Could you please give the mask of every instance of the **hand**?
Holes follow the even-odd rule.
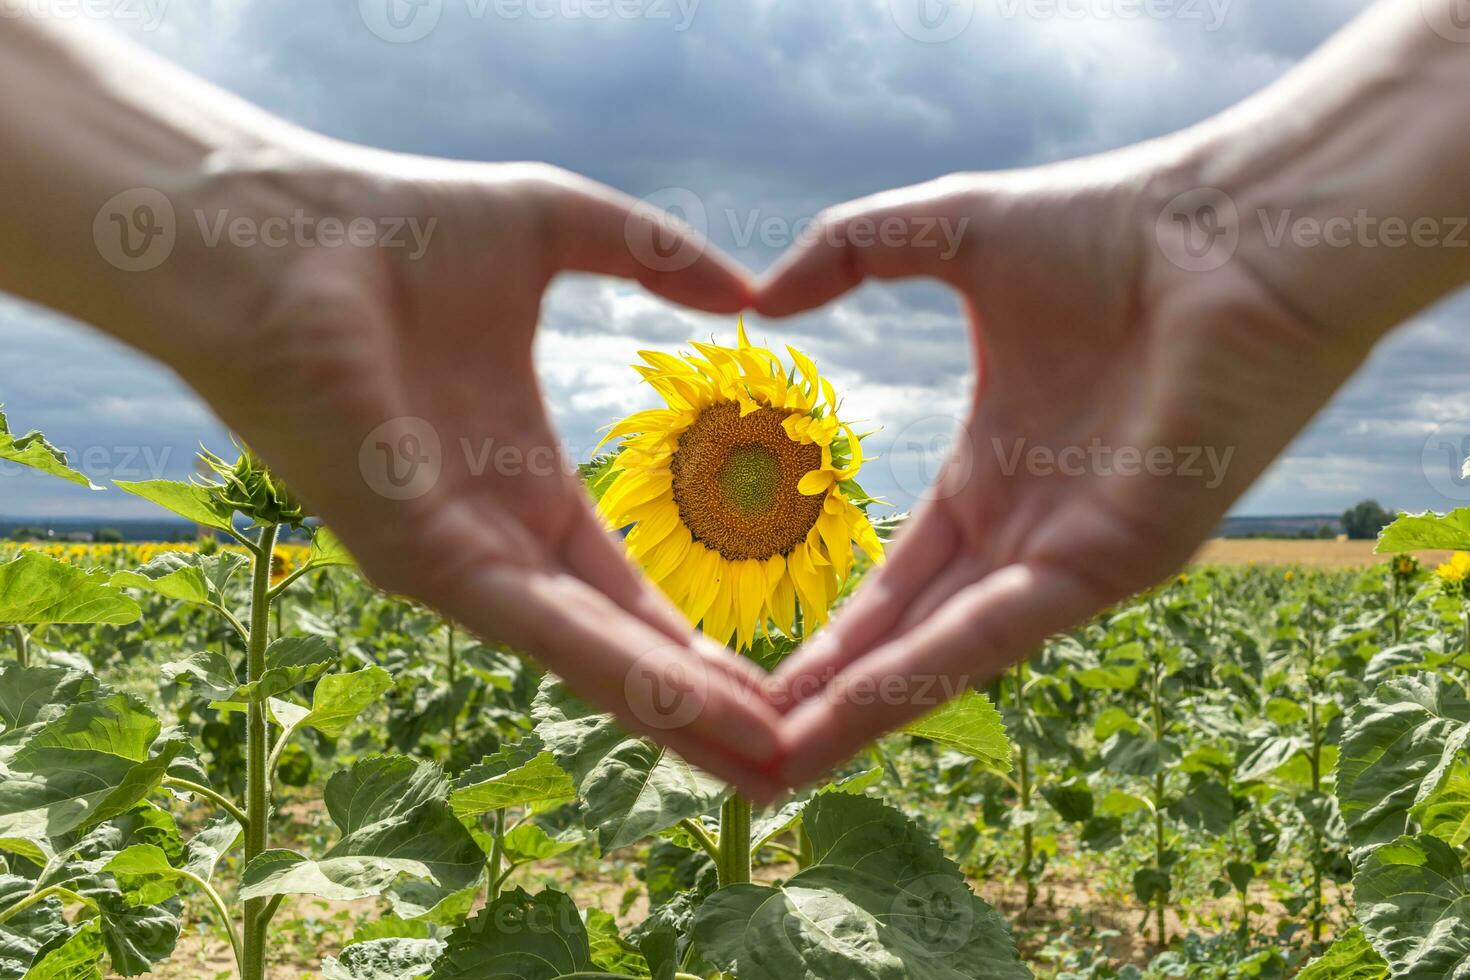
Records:
[[[779,716],[758,697],[759,672],[744,661],[696,642],[688,624],[632,569],[594,514],[574,469],[562,457],[533,373],[532,344],[543,293],[557,272],[580,271],[634,278],[663,297],[712,312],[732,313],[745,306],[750,291],[742,272],[700,242],[687,242],[698,259],[678,273],[658,274],[635,259],[629,231],[653,232],[630,199],[586,180],[542,166],[478,166],[353,151],[348,156],[299,160],[261,172],[248,165],[210,186],[210,198],[175,210],[265,218],[299,211],[388,228],[405,218],[432,232],[421,258],[414,249],[297,247],[282,251],[219,246],[206,253],[185,226],[171,267],[191,271],[176,285],[193,299],[165,305],[196,309],[199,298],[258,282],[254,292],[223,306],[241,315],[167,328],[173,364],[219,413],[345,541],[371,579],[386,590],[419,599],[480,634],[531,652],[582,696],[761,800],[776,792],[761,768],[775,757]],[[702,709],[677,728],[664,725],[648,698],[682,692],[634,690],[650,677],[675,684]],[[676,247],[694,232],[666,227],[665,242]]]
[[[957,176],[843,205],[822,218],[813,236],[774,268],[754,303],[761,313],[781,317],[820,306],[869,278],[936,277],[960,291],[970,319],[978,378],[974,403],[936,486],[899,536],[887,565],[875,573],[828,629],[782,667],[786,684],[809,698],[787,717],[788,760],[781,774],[792,786],[809,783],[880,735],[939,706],[931,691],[956,692],[986,682],[1057,633],[1136,591],[1153,585],[1185,561],[1235,500],[1359,363],[1369,348],[1283,309],[1240,256],[1213,273],[1188,272],[1170,263],[1154,231],[1165,202],[1184,189],[1167,162],[1136,151],[1070,165],[1002,175]],[[947,260],[934,247],[850,244],[863,228],[922,228],[921,218],[969,222],[962,251]],[[1056,471],[1030,452],[1055,452]],[[1137,450],[1131,462],[1116,453]]]

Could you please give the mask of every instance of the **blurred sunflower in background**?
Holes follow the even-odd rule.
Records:
[[[1435,572],[1445,593],[1457,596],[1467,595],[1467,583],[1470,583],[1470,555],[1465,552],[1454,552],[1449,560],[1436,568]]]
[[[646,364],[633,367],[663,397],[666,407],[639,412],[611,426],[603,442],[621,438],[621,449],[611,462],[598,507],[612,528],[630,528],[626,542],[630,555],[693,623],[718,642],[748,648],[772,624],[790,636],[799,616],[806,634],[823,624],[855,564],[854,545],[877,564],[883,560],[883,545],[864,511],[871,500],[854,481],[863,463],[861,437],[839,418],[840,401],[811,359],[789,345],[790,370],[775,352],[751,344],[741,321],[736,348],[693,342],[695,353],[639,352]]]

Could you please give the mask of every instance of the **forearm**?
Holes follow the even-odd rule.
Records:
[[[218,321],[217,312],[258,296],[250,256],[233,256],[227,271],[206,251],[176,247],[156,266],[146,246],[159,234],[196,235],[193,208],[217,195],[226,175],[244,168],[251,159],[309,146],[314,138],[132,46],[94,30],[60,29],[23,18],[0,20],[0,169],[7,177],[0,185],[0,288],[89,322],[151,353],[186,340],[170,324]],[[162,198],[167,206],[143,212]]]
[[[1239,232],[1238,259],[1305,319],[1371,339],[1470,280],[1470,114],[1470,31],[1457,44],[1430,26],[1432,17],[1448,32],[1450,0],[1385,0],[1279,82],[1229,112],[1180,136],[1189,149],[1170,194],[1196,187],[1220,188],[1235,207]]]

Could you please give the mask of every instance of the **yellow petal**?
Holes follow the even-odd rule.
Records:
[[[768,608],[771,620],[785,633],[789,635],[794,631],[796,604],[796,595],[791,576],[787,573],[781,579],[771,594]]]
[[[762,618],[761,613],[764,606],[766,574],[763,561],[749,558],[738,565],[738,600],[736,606],[736,624],[741,648],[749,648],[760,627]]]
[[[836,477],[834,471],[822,469],[809,472],[802,477],[798,485],[798,492],[806,496],[817,496],[826,492],[835,484]]]
[[[682,527],[678,527],[658,547],[649,557],[647,568],[648,577],[657,582],[661,581],[673,572],[676,566],[685,560],[692,543],[692,539],[688,531]]]
[[[847,521],[841,515],[829,513],[824,510],[816,525],[838,583],[846,582],[853,561],[853,548]]]
[[[636,470],[623,472],[603,496],[600,505],[602,512],[615,519],[632,508],[667,494],[672,495],[672,474],[667,471],[654,471]]]
[[[728,575],[717,591],[713,602],[703,618],[702,628],[706,635],[722,645],[729,645],[734,630],[733,617],[734,595],[729,581],[734,575]]]
[[[682,607],[692,624],[697,624],[704,619],[717,595],[725,572],[724,561],[718,553],[705,547],[700,543],[692,547],[687,560],[694,570],[688,595]]]
[[[826,587],[820,571],[812,563],[808,549],[805,545],[798,545],[789,556],[788,567],[808,625],[825,615],[826,599]]]

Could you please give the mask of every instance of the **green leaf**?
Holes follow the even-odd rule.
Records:
[[[1430,835],[1404,836],[1373,849],[1362,862],[1354,878],[1356,914],[1372,944],[1388,964],[1394,976],[1433,978],[1463,976],[1470,967],[1470,890],[1459,857],[1449,845]]]
[[[0,627],[13,625],[88,624],[125,625],[137,621],[142,613],[136,602],[108,584],[106,573],[85,571],[72,565],[35,552],[27,552],[14,560],[0,565]]]
[[[544,807],[575,799],[576,791],[571,778],[557,763],[555,757],[544,749],[541,740],[532,734],[515,745],[505,747],[468,770],[457,781],[449,800],[456,814],[462,818],[476,816],[513,806],[534,805]]]
[[[1121,817],[1129,815],[1135,812],[1152,810],[1152,804],[1142,796],[1122,790],[1113,789],[1109,791],[1097,805],[1097,813],[1105,817]]]
[[[112,585],[149,591],[173,600],[197,604],[223,604],[224,592],[230,578],[248,563],[248,559],[234,552],[222,551],[212,556],[172,552],[161,555],[135,571],[120,571],[113,576]]]
[[[1313,960],[1297,975],[1296,980],[1387,980],[1389,974],[1387,965],[1369,943],[1360,928],[1354,928],[1345,934],[1337,938],[1321,956]]]
[[[343,674],[330,674],[321,678],[314,689],[311,708],[302,715],[299,707],[277,700],[271,700],[272,711],[283,725],[299,728],[312,727],[331,738],[340,738],[363,711],[376,702],[393,686],[391,675],[381,667],[373,666],[360,671]]]
[[[437,939],[407,938],[384,938],[353,944],[344,949],[339,957],[326,957],[322,964],[322,980],[411,980],[428,975],[435,961],[443,951],[445,944]]]
[[[183,482],[158,480],[156,481],[134,482],[115,481],[115,485],[124,491],[147,500],[186,519],[192,523],[222,531],[233,530],[233,509],[217,499],[213,491],[207,488]]]
[[[1208,780],[1194,780],[1184,794],[1167,806],[1168,813],[1184,825],[1214,836],[1224,836],[1235,819],[1234,803],[1227,787],[1220,783]]]
[[[1456,764],[1456,771],[1425,798],[1411,807],[1410,814],[1424,832],[1439,838],[1454,847],[1458,847],[1470,840],[1470,776],[1466,772],[1466,767],[1462,761]]]
[[[1309,744],[1305,739],[1292,736],[1271,736],[1262,740],[1256,747],[1236,768],[1234,779],[1240,782],[1263,780],[1274,776],[1291,761],[1307,752]]]
[[[86,475],[69,466],[66,454],[53,446],[36,430],[18,437],[11,434],[5,414],[0,410],[0,460],[23,465],[95,491],[102,489],[91,482]]]
[[[50,950],[24,974],[23,980],[102,980],[101,962],[105,952],[100,923],[94,919],[77,930],[62,944]]]
[[[117,894],[106,894],[98,900],[102,940],[110,961],[112,973],[126,977],[134,977],[150,972],[151,967],[172,955],[181,931],[181,904],[176,898],[161,904],[132,905]]]
[[[73,706],[32,731],[9,759],[0,764],[0,837],[49,838],[89,826],[125,812],[156,789],[167,768],[183,745],[176,739],[158,740],[159,723],[141,701],[129,695],[114,694]]]
[[[312,545],[306,563],[306,567],[313,568],[340,567],[356,567],[356,562],[339,538],[329,528],[319,526],[313,534]]]
[[[928,836],[900,812],[868,797],[831,793],[812,802],[804,818],[816,862],[780,886],[736,885],[720,889],[708,898],[695,915],[694,936],[699,952],[718,968],[747,980],[789,980],[794,977],[899,978],[934,980],[1026,978],[1031,974],[1020,962],[1002,917],[969,890],[961,873]]]
[[[1147,735],[1136,734],[1125,729],[1115,733],[1100,748],[1103,763],[1111,770],[1123,775],[1142,777],[1151,777],[1179,760],[1181,754],[1178,745],[1171,740],[1156,740]]]
[[[815,791],[806,791],[799,793],[774,811],[764,814],[753,825],[752,838],[754,848],[758,849],[782,834],[793,829],[798,824],[810,802],[820,796],[832,793],[849,793],[860,794],[881,782],[885,772],[880,766],[858,772],[823,786]]]
[[[214,700],[243,702],[264,701],[316,679],[338,662],[338,654],[321,637],[301,636],[278,639],[269,645],[265,653],[265,669],[260,678],[251,685],[238,681],[236,669],[225,655],[217,650],[198,653],[183,660],[164,664],[161,668],[162,677],[171,682],[183,677],[189,677],[201,693]]]
[[[546,980],[574,976],[602,976],[592,971],[588,933],[573,901],[563,893],[548,889],[533,897],[520,888],[506,892],[451,934],[445,949],[430,975],[431,980]]]
[[[722,784],[668,751],[623,730],[612,716],[598,713],[577,700],[559,683],[548,677],[535,698],[532,712],[538,736],[571,778],[585,806],[585,826],[596,831],[604,853],[666,830],[683,819],[701,816],[720,802],[729,792]]]
[[[1337,774],[1337,795],[1351,846],[1357,849],[1393,840],[1410,830],[1410,809],[1438,787],[1470,736],[1470,706],[1435,676],[1397,677],[1387,681],[1352,710],[1345,728]]]
[[[1101,666],[1075,671],[1072,676],[1076,682],[1089,689],[1122,691],[1131,690],[1136,686],[1143,666],[1144,650],[1140,643],[1128,643],[1115,648],[1107,653]]]
[[[1098,715],[1093,725],[1094,738],[1100,743],[1104,742],[1117,732],[1125,730],[1135,735],[1142,733],[1143,727],[1132,715],[1121,707],[1113,706],[1105,709]]]
[[[1011,772],[1011,746],[1000,715],[987,696],[975,691],[967,691],[926,717],[903,728],[904,733],[924,738],[964,754],[980,762],[984,768],[1000,773]]]
[[[22,976],[42,951],[62,941],[72,930],[65,916],[63,902],[52,896],[13,916],[0,926],[0,976],[10,978]],[[9,908],[29,895],[36,884],[29,879],[14,875],[0,874],[0,908]]]
[[[1374,553],[1395,553],[1426,550],[1470,550],[1470,507],[1460,508],[1443,515],[1427,512],[1416,514],[1402,514],[1380,532]]]
[[[1134,893],[1140,904],[1147,906],[1153,903],[1155,899],[1161,897],[1166,900],[1172,888],[1172,881],[1168,872],[1158,868],[1139,868],[1133,875]]]
[[[14,732],[50,721],[75,704],[93,700],[99,696],[100,686],[94,675],[82,671],[50,666],[23,666],[14,661],[0,662],[0,720],[7,733],[6,741],[11,741]]]
[[[1043,796],[1063,820],[1072,823],[1083,823],[1094,817],[1095,803],[1094,794],[1085,779],[1077,776],[1065,782],[1043,788],[1041,792]]]
[[[411,892],[416,905],[426,909],[478,884],[486,856],[447,805],[448,787],[436,765],[387,755],[364,760],[329,780],[323,797],[343,837],[316,861],[291,851],[274,850],[263,853],[245,868],[241,881],[241,899],[288,894],[307,894],[338,901],[349,901],[386,894],[395,899],[400,882],[407,878],[422,883]]]

